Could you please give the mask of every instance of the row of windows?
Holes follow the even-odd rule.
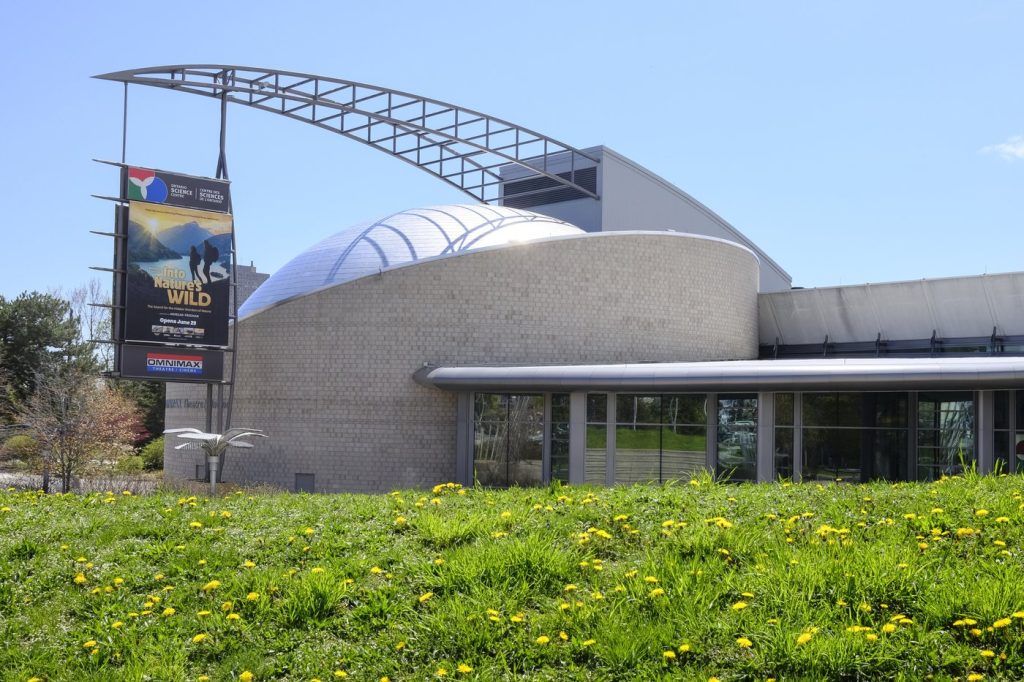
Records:
[[[797,473],[805,480],[928,480],[960,472],[976,459],[974,396],[973,392],[920,392],[912,405],[910,393],[776,393],[774,399],[774,475],[791,479]],[[704,394],[590,394],[586,398],[584,480],[594,484],[683,480],[710,466],[732,480],[756,480],[758,401],[755,394],[718,394],[710,407]],[[549,479],[568,481],[569,464],[569,394],[551,394],[549,428],[545,433],[543,397],[538,395],[477,394],[475,408],[475,477],[485,485],[530,485]],[[995,456],[1001,471],[1024,471],[1024,391],[995,393]],[[544,476],[543,453],[546,438],[550,449],[549,472]],[[716,425],[709,437],[709,407]]]

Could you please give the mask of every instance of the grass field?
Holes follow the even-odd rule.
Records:
[[[219,498],[96,494],[82,496],[0,492],[0,680],[333,680],[524,679],[535,680],[707,679],[1024,679],[1024,479],[968,476],[927,484],[815,485],[721,485],[706,479],[674,485],[602,489],[461,490],[452,486],[374,496],[235,493]]]

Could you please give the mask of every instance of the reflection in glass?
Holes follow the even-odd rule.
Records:
[[[551,394],[551,430],[550,479],[568,483],[569,469],[569,394]]]
[[[587,439],[585,457],[585,482],[594,485],[605,485],[606,481],[607,461],[607,423],[593,424],[587,423]]]
[[[718,397],[717,462],[717,474],[727,476],[730,480],[747,481],[756,481],[757,415],[757,395],[733,395],[723,394]]]
[[[775,478],[783,477],[782,478],[792,479],[793,473],[794,429],[790,427],[779,427],[775,429],[775,449],[774,456]]]
[[[542,483],[543,477],[542,455],[543,449],[543,395],[477,394],[475,402],[474,443],[474,477],[480,484],[490,486],[535,485]]]
[[[974,409],[973,392],[934,392],[918,394],[918,436],[917,459],[919,480],[935,480],[944,475],[955,475],[963,472],[964,465],[973,464],[975,457],[974,432]]]
[[[691,477],[706,465],[706,398],[702,395],[652,395],[618,394],[616,400],[615,483],[658,482]]]

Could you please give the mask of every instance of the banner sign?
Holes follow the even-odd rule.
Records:
[[[224,352],[185,348],[125,344],[121,350],[121,376],[150,380],[168,380],[176,382],[218,382],[223,380]]]
[[[132,167],[127,167],[127,176],[122,198],[131,201],[138,201],[210,211],[230,212],[229,185],[228,181],[169,173],[164,171]]]
[[[146,343],[178,343],[199,346],[226,347],[228,343],[232,234],[233,224],[231,214],[149,202],[129,201],[126,235],[124,310],[124,340]]]

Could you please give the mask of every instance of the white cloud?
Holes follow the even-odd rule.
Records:
[[[993,153],[997,154],[1006,161],[1024,160],[1024,135],[1016,135],[1011,137],[1005,142],[993,145],[983,147],[980,151],[986,153]]]

